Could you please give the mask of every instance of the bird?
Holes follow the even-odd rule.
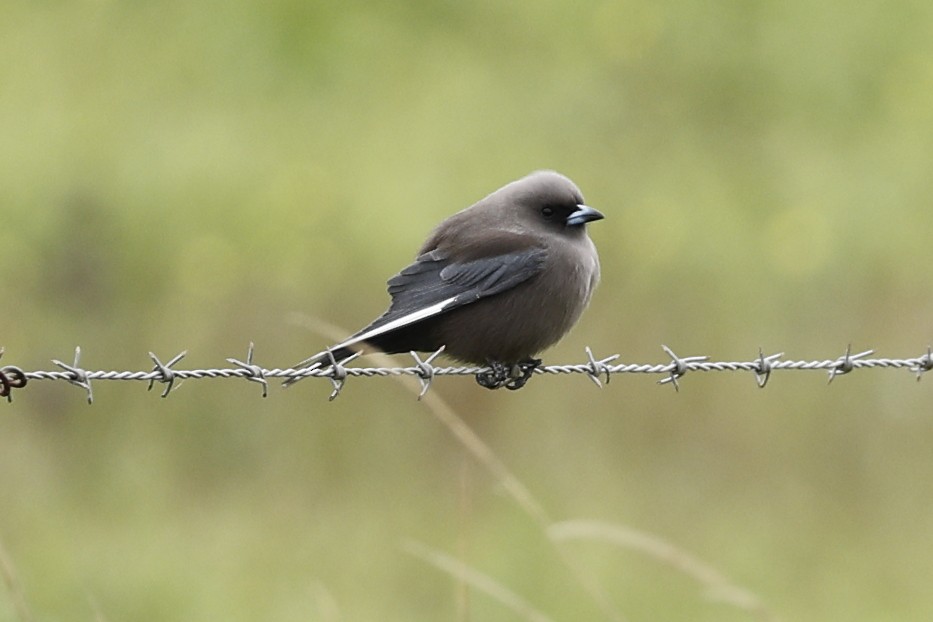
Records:
[[[389,354],[408,352],[435,352],[443,347],[445,355],[462,362],[489,367],[475,378],[485,388],[521,389],[542,361],[534,356],[560,340],[577,321],[588,304],[600,277],[598,254],[585,225],[604,218],[604,214],[585,203],[581,191],[568,177],[551,170],[539,170],[508,184],[438,224],[421,247],[414,261],[387,281],[390,305],[382,315],[343,341],[299,363],[300,368],[317,368],[337,365],[368,345]],[[286,379],[287,386],[304,376]]]

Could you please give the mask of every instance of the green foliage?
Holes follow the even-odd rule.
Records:
[[[680,353],[749,359],[761,347],[797,358],[833,358],[851,344],[895,356],[917,356],[932,338],[933,288],[925,262],[933,232],[933,5],[927,2],[482,2],[152,2],[14,0],[0,5],[0,340],[7,362],[36,370],[82,346],[87,367],[146,369],[150,349],[165,359],[187,347],[191,366],[214,366],[255,342],[261,364],[284,366],[318,350],[327,340],[287,321],[296,310],[354,329],[385,308],[384,281],[407,262],[434,223],[515,177],[537,168],[556,168],[572,177],[607,218],[590,229],[603,257],[603,282],[579,327],[544,357],[548,363],[583,361],[583,345],[633,361],[662,361],[661,342]],[[511,590],[554,620],[601,619],[599,606],[573,578],[539,528],[423,407],[391,380],[351,381],[338,401],[327,404],[328,383],[309,380],[261,401],[254,385],[198,382],[162,400],[134,385],[98,385],[93,408],[71,386],[36,383],[0,412],[0,539],[35,618],[133,620],[429,620],[458,618],[458,581],[402,550],[410,539],[451,554]],[[581,377],[536,379],[517,394],[488,393],[465,379],[439,379],[435,386],[556,519],[593,518],[652,532],[706,561],[786,620],[927,620],[933,613],[931,503],[931,384],[894,371],[843,377],[827,387],[812,377],[778,376],[761,392],[750,377],[687,377],[679,394],[640,378],[619,378],[599,392]],[[594,542],[564,547],[630,619],[747,620],[745,613],[706,602],[688,578],[644,558]],[[512,613],[477,591],[466,600],[475,620],[513,620]],[[13,597],[0,590],[0,620],[18,620]]]

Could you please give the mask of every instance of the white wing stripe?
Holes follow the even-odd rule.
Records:
[[[331,350],[335,350],[369,340],[377,336],[404,326],[414,323],[441,313],[456,300],[457,296],[454,296],[423,309],[414,312],[396,319],[372,330],[347,340],[330,348]]]

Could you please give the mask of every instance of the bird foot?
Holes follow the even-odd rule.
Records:
[[[541,359],[529,359],[516,364],[508,364],[497,361],[489,361],[490,371],[476,374],[476,382],[487,389],[497,389],[504,386],[510,390],[516,390],[522,388],[532,376],[534,372],[542,363]]]
[[[489,361],[488,364],[491,369],[487,372],[478,373],[475,377],[478,384],[483,387],[489,389],[497,389],[504,385],[508,380],[510,376],[510,366],[497,361]]]
[[[510,390],[516,390],[520,389],[526,384],[533,374],[536,369],[542,365],[542,359],[528,359],[512,367],[513,376],[505,383],[506,388]],[[521,375],[514,375],[516,371]]]

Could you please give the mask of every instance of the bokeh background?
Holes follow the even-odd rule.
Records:
[[[282,368],[319,349],[328,339],[292,319],[297,312],[354,330],[385,308],[385,279],[406,264],[433,224],[531,169],[554,168],[572,177],[607,218],[590,228],[603,262],[603,282],[581,324],[544,358],[548,363],[584,362],[583,346],[633,362],[664,362],[663,343],[680,354],[748,361],[760,348],[796,359],[833,359],[851,346],[898,358],[920,356],[933,338],[933,198],[933,4],[923,1],[698,1],[392,2],[5,1],[0,4],[0,334],[5,363],[45,370],[80,346],[88,369],[148,369],[150,349],[165,360],[187,348],[186,368],[223,366],[255,341],[259,364]],[[258,386],[242,381],[188,381],[165,400],[133,383],[96,383],[93,407],[67,383],[34,382],[0,410],[0,538],[5,562],[0,620],[531,620],[409,552],[413,541],[447,554],[518,594],[552,620],[613,619],[581,582],[598,585],[621,620],[747,620],[756,615],[718,602],[669,562],[592,539],[557,547],[501,484],[407,388],[390,379],[352,380],[332,404],[327,380],[308,380],[262,400]],[[689,375],[678,393],[649,377],[621,376],[599,391],[583,376],[535,378],[522,392],[486,392],[468,378],[440,378],[431,390],[447,401],[555,520],[590,518],[646,532],[704,561],[757,598],[771,617],[790,620],[930,620],[933,609],[933,377],[917,383],[908,371],[861,371],[827,384],[822,373],[780,373],[761,391],[750,374]]]

